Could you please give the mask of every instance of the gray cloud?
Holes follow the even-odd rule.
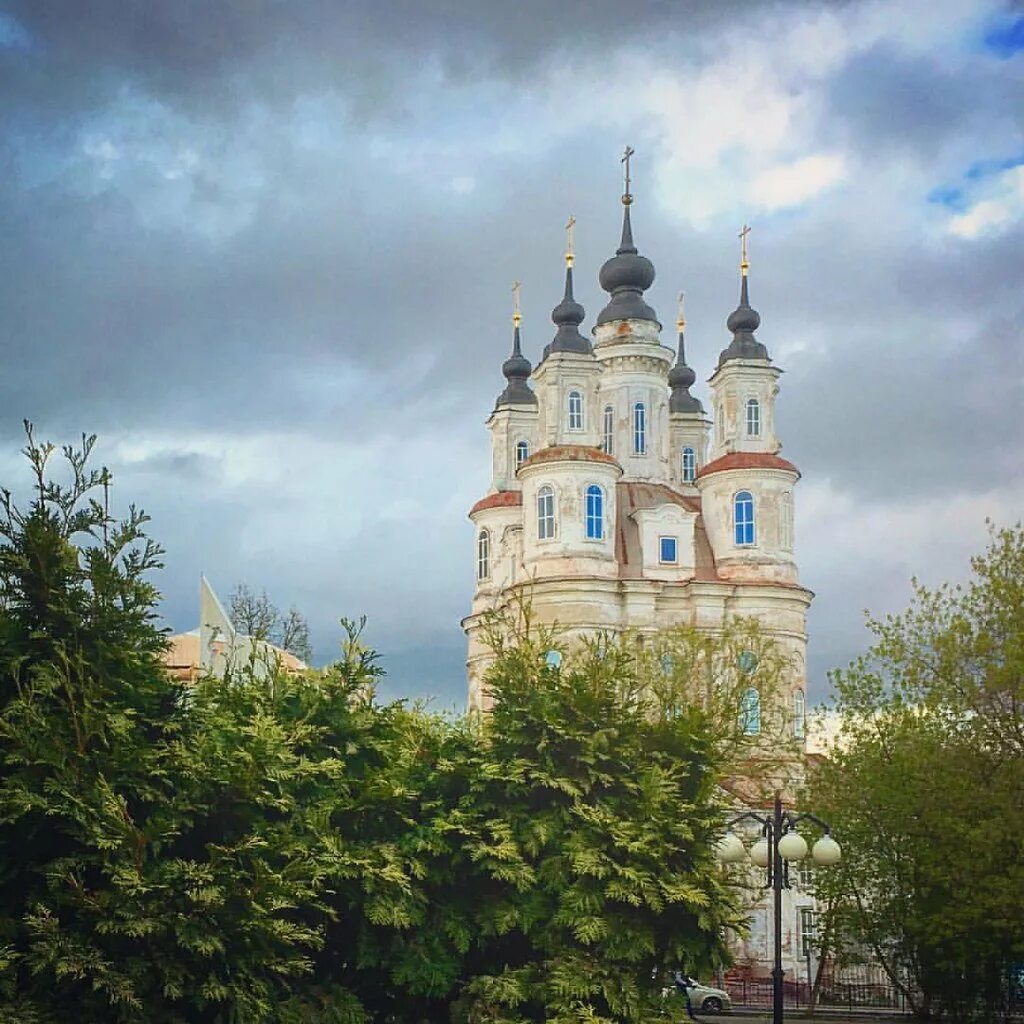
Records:
[[[391,693],[437,693],[445,704],[463,695],[461,617],[470,598],[471,536],[463,512],[487,486],[488,436],[482,424],[502,383],[512,279],[524,281],[524,341],[533,360],[552,335],[548,314],[560,295],[562,226],[569,211],[577,215],[578,293],[591,322],[603,303],[596,272],[617,241],[621,110],[604,124],[559,107],[558,84],[652,47],[692,71],[715,61],[735,13],[731,5],[634,4],[626,21],[621,3],[458,5],[301,3],[131,5],[7,3],[32,43],[0,52],[0,220],[5,226],[0,264],[0,439],[13,452],[25,414],[58,440],[96,429],[117,474],[117,495],[144,503],[168,549],[165,615],[177,629],[194,625],[200,570],[224,593],[242,579],[308,611],[321,657],[333,653],[339,614],[370,614],[370,636],[388,656]],[[848,529],[908,502],[939,511],[955,497],[988,492],[996,513],[1018,492],[991,489],[1020,479],[1021,303],[1016,262],[1023,239],[1021,222],[967,242],[944,233],[945,210],[926,194],[964,174],[972,161],[1006,156],[1021,63],[973,57],[954,74],[936,53],[902,50],[897,25],[890,39],[854,52],[807,95],[822,106],[811,140],[817,149],[840,148],[848,165],[846,181],[804,205],[763,215],[755,233],[753,297],[765,320],[760,335],[784,369],[779,424],[812,506],[825,483],[845,504]],[[639,156],[636,240],[659,270],[650,300],[670,326],[679,287],[688,290],[688,352],[701,380],[711,374],[737,294],[733,224],[748,215],[741,206],[693,225],[672,214],[652,185],[660,138],[647,83],[615,79]],[[861,607],[902,599],[910,572],[962,573],[964,548],[880,539],[877,568],[832,547],[808,522],[802,576],[821,595],[812,613],[814,681],[857,648]],[[868,5],[770,5],[775,24],[798,24]],[[742,4],[747,26],[759,12]]]

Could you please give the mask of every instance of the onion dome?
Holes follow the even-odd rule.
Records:
[[[702,404],[696,397],[690,394],[689,389],[696,381],[696,373],[686,364],[684,343],[685,323],[680,295],[680,314],[677,322],[678,334],[678,347],[677,360],[668,373],[668,382],[671,389],[669,408],[671,413],[695,413],[703,415],[704,411]]]
[[[566,256],[567,261],[564,296],[560,303],[553,308],[551,318],[557,329],[554,339],[544,349],[544,358],[555,352],[570,352],[582,354],[592,354],[592,344],[578,331],[585,315],[584,307],[576,301],[573,294],[573,271],[570,254]]]
[[[733,341],[720,354],[718,362],[719,366],[732,359],[752,359],[769,361],[769,356],[766,347],[755,339],[753,332],[760,326],[760,315],[749,305],[748,288],[748,278],[749,264],[747,252],[747,237],[751,230],[745,225],[739,236],[742,244],[740,265],[741,273],[741,291],[739,305],[728,317],[727,327],[733,334]]]
[[[615,256],[606,261],[600,270],[599,279],[601,287],[611,294],[611,299],[601,312],[596,321],[598,325],[613,321],[627,319],[644,319],[658,323],[655,311],[644,301],[643,292],[651,286],[655,278],[655,269],[650,260],[639,254],[633,241],[630,216],[632,197],[628,193],[623,196],[624,213],[621,242]]]
[[[514,326],[513,346],[511,356],[502,364],[502,371],[508,382],[506,388],[497,399],[496,408],[511,405],[537,405],[537,397],[527,384],[532,368],[530,362],[522,355],[519,322],[520,318],[518,312],[513,316]]]

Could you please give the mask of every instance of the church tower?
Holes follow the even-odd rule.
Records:
[[[795,466],[778,455],[781,444],[775,432],[775,403],[781,371],[772,364],[766,348],[753,334],[760,324],[760,315],[750,306],[748,290],[749,261],[747,257],[747,226],[741,233],[742,245],[740,302],[726,322],[733,340],[719,355],[717,368],[710,379],[715,430],[712,461],[699,470],[696,481],[719,573],[723,579],[763,579],[796,584],[797,571],[793,556],[793,488],[800,475]]]
[[[660,321],[645,295],[655,282],[655,267],[634,242],[630,160],[633,150],[626,148],[620,244],[601,268],[598,281],[609,296],[587,339],[580,331],[586,313],[574,296],[573,218],[569,218],[563,295],[551,314],[556,331],[535,369],[523,354],[517,298],[511,355],[502,368],[508,382],[487,422],[492,434],[492,487],[469,511],[475,529],[476,583],[471,612],[463,622],[468,641],[469,705],[477,710],[489,707],[483,679],[490,656],[483,629],[487,613],[525,595],[538,622],[557,623],[571,636],[631,629],[647,633],[682,623],[713,630],[732,617],[755,617],[790,657],[792,676],[785,699],[791,702],[794,734],[803,737],[806,612],[813,595],[799,584],[793,549],[793,491],[800,473],[780,455],[774,415],[780,372],[754,334],[761,320],[749,304],[747,229],[742,232],[740,304],[726,322],[732,336],[710,379],[712,419],[692,391],[697,376],[688,363],[681,295],[675,348],[662,344]]]

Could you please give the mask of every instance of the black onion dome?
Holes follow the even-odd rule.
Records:
[[[611,299],[598,316],[596,323],[600,324],[623,319],[644,319],[658,322],[656,312],[644,301],[643,292],[653,284],[656,270],[650,260],[639,254],[632,237],[630,214],[630,204],[624,200],[624,211],[621,243],[614,256],[605,262],[598,274],[601,288],[611,294]]]
[[[502,364],[502,371],[508,382],[506,388],[497,399],[496,408],[508,405],[537,405],[537,397],[527,384],[532,368],[530,362],[521,354],[520,329],[518,323],[514,327],[513,349],[511,356]]]
[[[760,325],[760,315],[749,304],[747,275],[742,276],[741,294],[739,304],[727,319],[727,327],[733,334],[733,339],[729,346],[721,352],[718,362],[719,366],[731,359],[751,359],[770,360],[767,348],[755,338],[753,333]]]
[[[573,293],[573,269],[570,265],[566,269],[565,289],[563,298],[552,311],[551,318],[557,329],[554,339],[544,349],[544,358],[554,352],[570,352],[582,354],[592,354],[592,344],[578,331],[585,315],[584,307],[575,300]]]
[[[695,371],[686,364],[684,342],[684,332],[680,329],[678,337],[678,352],[676,362],[669,371],[668,382],[672,390],[670,398],[669,408],[671,413],[694,413],[703,414],[704,410],[700,401],[689,392],[689,388],[695,383],[696,377]]]

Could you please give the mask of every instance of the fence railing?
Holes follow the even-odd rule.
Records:
[[[823,985],[818,994],[817,1005],[822,1007],[856,1009],[872,1009],[905,1012],[910,1010],[903,993],[893,986],[880,984],[833,982],[828,985]],[[773,989],[771,981],[748,979],[726,980],[725,988],[734,1004],[758,1007],[771,1007],[773,998]],[[785,1005],[795,1009],[808,1007],[810,1003],[810,986],[805,982],[787,981],[783,983]]]

